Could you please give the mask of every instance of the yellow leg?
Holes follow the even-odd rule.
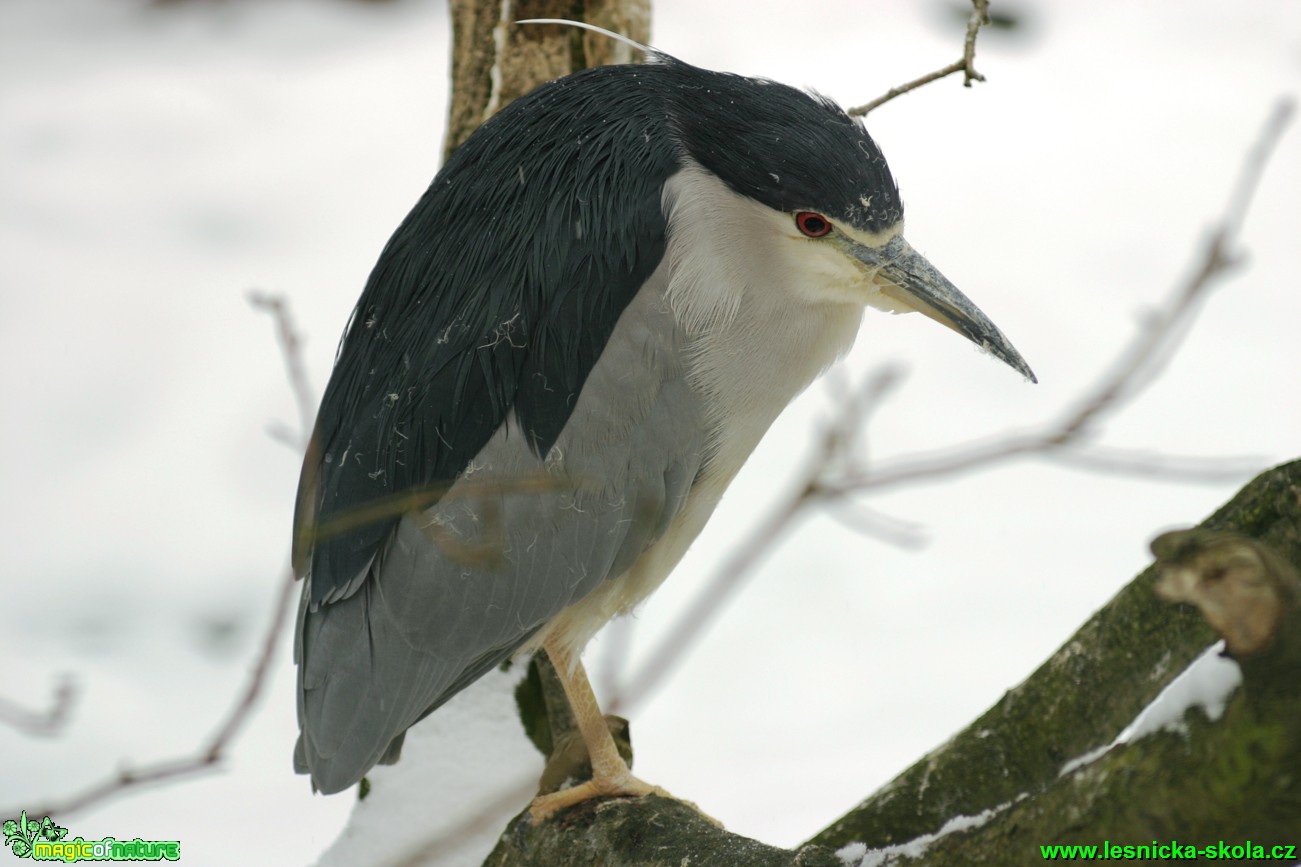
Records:
[[[618,751],[578,655],[570,652],[558,642],[548,641],[544,647],[558,674],[588,752],[593,773],[592,779],[575,786],[538,797],[533,802],[530,812],[533,822],[543,821],[559,810],[593,797],[618,796],[640,797],[652,793],[670,797],[664,790],[634,777]]]

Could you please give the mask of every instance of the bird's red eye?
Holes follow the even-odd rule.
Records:
[[[795,214],[795,220],[798,230],[807,237],[816,238],[822,237],[831,232],[832,224],[828,219],[818,213],[805,211]]]

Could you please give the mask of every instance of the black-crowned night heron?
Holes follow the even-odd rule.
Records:
[[[902,202],[884,158],[861,124],[828,100],[773,82],[709,71],[651,51],[651,63],[591,68],[543,85],[493,116],[456,151],[385,247],[346,328],[301,476],[294,563],[305,580],[296,647],[300,727],[294,762],[326,794],[354,785],[375,763],[396,761],[406,730],[510,655],[545,647],[561,676],[592,760],[593,780],[535,801],[535,818],[596,794],[647,794],[617,753],[578,656],[605,621],[634,607],[663,581],[704,526],[728,485],[783,407],[853,344],[865,305],[890,312],[920,311],[977,343],[1027,377],[1031,369],[993,323],[903,239]]]

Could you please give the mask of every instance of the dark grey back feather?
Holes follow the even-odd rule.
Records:
[[[509,105],[460,147],[384,249],[351,318],[318,416],[314,452],[304,470],[296,538],[311,542],[310,526],[347,525],[296,553],[295,561],[312,572],[312,605],[338,597],[366,567],[405,509],[349,527],[349,516],[401,494],[426,492],[428,505],[464,468],[514,408],[531,449],[542,455],[555,442],[619,315],[663,256],[665,224],[659,201],[662,182],[676,168],[675,153],[664,127],[660,102],[653,93],[611,88],[620,79],[607,66],[554,82]],[[616,98],[618,120],[609,120]]]

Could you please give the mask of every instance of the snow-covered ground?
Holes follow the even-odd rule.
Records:
[[[436,171],[446,104],[447,18],[441,2],[356,3],[333,0],[190,2],[150,8],[136,0],[7,0],[0,8],[0,445],[1,695],[40,707],[57,672],[74,671],[84,691],[68,732],[51,742],[0,730],[0,807],[32,805],[76,791],[118,768],[191,750],[209,735],[248,670],[285,560],[298,457],[265,430],[296,417],[268,321],[245,302],[252,287],[287,294],[300,321],[313,385],[324,385],[338,334],[381,245]],[[967,91],[951,79],[892,103],[868,119],[908,202],[908,237],[1007,332],[1041,378],[1035,388],[924,318],[870,315],[846,369],[856,378],[887,359],[908,363],[910,376],[869,430],[872,455],[889,456],[1025,427],[1050,417],[1088,384],[1182,275],[1277,95],[1301,90],[1301,6],[1271,0],[1095,3],[1018,4],[1026,23],[1016,34],[982,33],[978,65],[990,80]],[[1156,484],[1028,463],[872,498],[870,507],[924,526],[931,542],[922,550],[899,550],[854,532],[852,510],[801,521],[658,693],[630,710],[640,775],[696,802],[734,830],[786,845],[807,837],[998,699],[1149,560],[1145,543],[1162,528],[1199,521],[1239,485]],[[1171,371],[1107,430],[1107,444],[1191,454],[1260,455],[1260,467],[1297,455],[1301,403],[1285,398],[1299,371],[1301,130],[1292,129],[1272,161],[1244,233],[1246,267],[1214,294]],[[743,5],[659,0],[653,42],[696,64],[775,78],[855,104],[956,57],[962,26],[941,4],[756,1]],[[187,864],[313,863],[341,832],[352,796],[315,797],[289,767],[295,728],[289,644],[285,643],[253,721],[222,768],[196,781],[127,795],[58,821],[74,836],[180,840]],[[413,738],[413,760],[376,777],[392,808],[371,808],[332,863],[366,864],[420,836],[423,820],[494,797],[473,787],[475,762],[492,781],[537,772],[509,726],[457,733],[455,721],[504,704],[500,677]],[[681,568],[633,622],[627,671],[635,668],[720,560],[791,483],[832,400],[816,385],[776,425]],[[609,640],[589,652],[599,675]]]

